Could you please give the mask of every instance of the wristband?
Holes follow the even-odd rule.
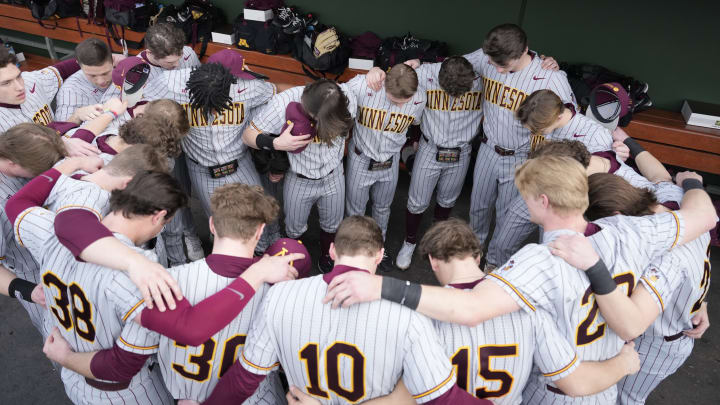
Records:
[[[602,259],[599,259],[596,263],[587,270],[585,272],[590,282],[592,290],[596,295],[605,295],[614,291],[617,286],[606,266]]]
[[[113,118],[117,118],[118,116],[118,114],[113,111],[109,109],[107,109],[102,112],[104,113],[108,113],[112,114]]]
[[[16,293],[20,293],[21,298],[29,302],[33,302],[31,297],[33,289],[35,288],[37,284],[28,281],[20,278],[15,278],[9,283],[8,290],[8,295],[13,298],[16,297]]]
[[[704,189],[701,181],[697,179],[692,178],[688,178],[688,179],[683,180],[682,184],[683,192],[687,192],[694,189]]]
[[[256,140],[256,144],[260,149],[265,150],[275,150],[273,142],[274,138],[274,137],[271,136],[263,133],[261,133],[257,136]]]
[[[421,292],[421,286],[418,284],[389,277],[383,277],[382,285],[381,298],[403,305],[411,309],[415,310],[419,303]]]
[[[630,137],[628,137],[622,142],[628,147],[630,151],[630,155],[634,158],[641,153],[645,151],[645,150],[637,141]]]

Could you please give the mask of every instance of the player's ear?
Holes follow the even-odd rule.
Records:
[[[430,264],[432,270],[435,272],[437,271],[437,264],[438,260],[435,258],[431,256],[433,255],[428,254],[428,260]]]
[[[378,265],[381,263],[384,256],[384,248],[381,248],[377,253],[375,259],[375,264]]]
[[[545,209],[549,207],[549,199],[547,195],[543,194],[542,194],[538,197],[540,197],[542,201],[542,205]]]
[[[158,223],[163,223],[163,225],[166,221],[167,214],[167,210],[161,210],[155,212],[152,217],[152,221],[153,225],[160,224]]]
[[[214,217],[210,216],[208,222],[209,220],[209,229],[210,233],[216,237],[217,237],[216,231],[214,225],[213,218]]]
[[[132,177],[130,176],[124,176],[126,177],[122,177],[120,181],[120,187],[117,187],[122,190],[126,188],[129,183],[132,179]]]
[[[263,232],[264,228],[266,224],[265,223],[261,223],[256,230],[254,237],[257,240],[259,240]]]
[[[335,248],[334,242],[331,242],[331,244],[329,248],[329,253],[331,260],[335,261],[337,260],[337,256]]]

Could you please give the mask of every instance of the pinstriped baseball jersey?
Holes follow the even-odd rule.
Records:
[[[655,195],[659,203],[672,202],[678,202],[682,200],[684,194],[683,189],[672,182],[664,181],[655,184],[653,190],[652,190]]]
[[[169,91],[166,96],[180,103],[187,113],[191,128],[189,134],[182,141],[183,149],[187,155],[204,166],[212,166],[227,162],[242,157],[247,148],[241,139],[242,133],[246,127],[253,109],[264,104],[275,94],[276,88],[272,83],[260,80],[249,80],[237,79],[237,83],[230,86],[230,96],[232,100],[232,109],[224,110],[221,115],[216,113],[211,117],[205,117],[200,110],[192,108],[189,104],[190,96],[186,85],[192,70],[188,68],[164,72],[161,79]]]
[[[145,307],[141,295],[125,273],[100,266],[76,261],[72,254],[55,237],[53,227],[54,213],[39,207],[32,207],[19,214],[15,224],[15,238],[26,247],[41,264],[43,270],[42,283],[47,303],[51,313],[49,317],[75,352],[89,352],[112,348],[115,343],[124,350],[140,354],[154,354],[158,346],[152,343],[157,337],[150,338],[153,332],[141,334],[131,321]],[[160,399],[159,403],[171,403],[166,390],[160,384],[150,396],[147,391],[147,382],[154,380],[148,368],[144,367],[131,381],[128,389],[114,392],[101,391],[88,385],[84,377],[66,368],[62,369],[61,377],[72,400],[77,403],[110,403],[121,398],[129,403],[151,404]],[[120,234],[113,235],[127,245],[154,260],[154,254],[135,247],[128,238]],[[147,399],[140,397],[140,392],[149,395]],[[73,393],[81,396],[72,398]]]
[[[332,309],[329,304],[323,305],[322,300],[327,290],[327,284],[333,275],[339,274],[348,267],[336,266],[331,274],[276,284],[267,293],[259,314],[254,322],[240,360],[243,367],[255,374],[266,374],[281,364],[290,384],[301,388],[324,404],[338,404],[353,403],[389,394],[401,378],[418,403],[424,403],[446,393],[454,385],[453,371],[429,319],[405,307],[383,300],[355,305],[349,308]]]
[[[63,82],[63,80],[59,73],[54,67],[50,66],[40,70],[21,73],[25,86],[25,100],[21,105],[9,107],[6,104],[0,105],[0,132],[3,132],[20,123],[27,122],[33,122],[38,124],[47,125],[54,120],[54,115],[50,106]]]
[[[562,234],[574,233],[567,230],[557,230],[543,233],[543,245],[530,244],[524,247],[503,266],[488,277],[506,290],[525,311],[532,312],[540,308],[550,313],[559,315],[555,318],[556,326],[575,344],[580,360],[601,361],[616,355],[624,343],[604,322],[585,275],[562,260],[552,255],[545,245]],[[596,221],[599,231],[589,237],[593,247],[610,269],[616,282],[629,295],[640,277],[639,270],[645,268],[651,260],[675,246],[682,237],[684,226],[679,213],[671,212],[645,217],[614,216]],[[617,393],[614,387],[592,396],[575,399],[552,393],[545,388],[548,382],[546,377],[529,381],[526,399],[529,403],[549,403],[549,397],[560,403],[612,403]]]
[[[57,214],[66,209],[83,208],[94,213],[101,221],[109,211],[109,205],[110,193],[102,188],[98,185],[89,181],[77,180],[61,174],[45,202],[45,207],[49,210]]]
[[[545,70],[541,66],[542,62],[535,52],[531,52],[532,57],[531,63],[520,71],[506,74],[499,73],[489,62],[489,58],[485,54],[481,48],[474,52],[464,56],[472,64],[475,71],[483,76],[484,100],[483,108],[484,120],[483,129],[490,142],[506,149],[529,151],[530,143],[530,133],[528,129],[524,128],[514,116],[515,112],[524,99],[536,90],[549,89],[556,93],[564,103],[572,103],[576,108],[576,102],[566,76],[565,72]]]
[[[356,146],[368,157],[376,161],[386,161],[398,153],[406,142],[406,134],[410,124],[419,124],[426,102],[426,94],[419,89],[408,102],[399,107],[394,104],[388,99],[384,86],[377,92],[367,86],[365,75],[358,75],[347,83],[347,89],[356,97],[358,109],[353,134]]]
[[[427,103],[420,122],[420,127],[424,135],[430,139],[436,145],[443,147],[453,148],[469,143],[478,132],[482,118],[482,80],[480,76],[476,77],[470,90],[458,98],[450,96],[439,86],[439,74],[441,63],[422,64],[416,71],[418,76],[419,92],[423,90],[426,94]]]
[[[150,334],[158,336],[158,359],[166,386],[174,398],[202,401],[208,397],[224,372],[228,370],[237,357],[244,344],[253,319],[257,313],[263,298],[269,286],[264,284],[255,294],[240,314],[225,327],[200,346],[188,346],[161,335],[157,335],[145,330]],[[169,269],[170,274],[175,278],[188,301],[192,306],[224,288],[243,272],[232,270],[233,274],[220,274],[213,272],[204,259]],[[281,386],[272,384],[277,381],[273,378],[264,381],[253,396],[243,403],[247,405],[261,403],[277,403],[271,398],[284,398],[284,392]],[[251,264],[253,259],[234,258],[230,259],[239,264]]]
[[[546,138],[552,140],[560,140],[564,139],[580,141],[585,145],[590,153],[612,150],[612,145],[613,141],[611,132],[607,129],[595,121],[586,117],[581,114],[575,113],[570,120],[565,126],[556,129],[547,135]]]
[[[520,404],[522,400],[522,393],[534,363],[554,381],[565,377],[574,371],[579,364],[574,348],[560,332],[548,314],[540,310],[530,314],[518,311],[500,316],[471,327],[444,322],[434,321],[438,334],[455,369],[458,385],[477,397],[488,399],[499,405]]]
[[[311,178],[320,178],[326,176],[339,165],[343,157],[346,136],[336,138],[329,147],[315,138],[301,153],[288,153],[288,157],[292,171]],[[251,124],[258,131],[276,134],[280,134],[285,123],[285,112],[288,104],[292,102],[300,102],[305,86],[297,86],[276,94],[265,106],[258,110],[257,115],[253,117]],[[357,104],[354,96],[346,84],[341,84],[340,88],[349,100],[348,110],[354,119],[357,111]]]
[[[78,71],[65,80],[57,94],[55,117],[57,121],[67,121],[77,108],[95,104],[101,103],[106,89],[102,89],[98,88],[90,82],[84,72]]]

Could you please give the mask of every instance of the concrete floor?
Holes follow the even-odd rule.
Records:
[[[6,326],[0,329],[0,382],[0,404],[69,404],[61,382],[42,352],[42,341],[18,302],[0,296],[0,317]],[[716,323],[696,344],[691,356],[678,372],[663,382],[650,396],[647,404],[720,404],[717,387],[720,381],[720,283],[711,284],[709,312],[711,323]],[[409,180],[407,173],[402,172],[392,210],[386,246],[392,252],[397,252],[404,237],[404,222]],[[411,267],[407,272],[393,271],[389,275],[426,283],[437,283],[427,263],[416,255]],[[316,242],[319,229],[313,211],[309,229],[304,239],[314,257],[318,255],[319,247]],[[467,183],[452,215],[467,219],[470,185]],[[207,242],[207,222],[198,211],[197,204],[193,204],[195,218],[202,237]],[[720,266],[720,249],[713,248],[713,265]],[[431,218],[432,206],[422,223],[422,231],[428,228]]]

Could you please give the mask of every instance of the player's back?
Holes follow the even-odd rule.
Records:
[[[331,277],[340,273],[337,265],[332,273],[275,285],[267,293],[259,326],[264,326],[270,342],[256,342],[251,339],[256,336],[254,327],[241,360],[259,371],[258,365],[279,360],[291,385],[301,387],[325,404],[346,404],[390,394],[401,377],[418,403],[426,402],[443,394],[452,387],[453,382],[450,364],[440,345],[436,334],[429,319],[403,306],[384,300],[354,305],[348,308],[331,309],[330,304],[321,304]],[[272,357],[263,347],[275,352],[278,357]]]
[[[46,208],[56,214],[66,209],[83,208],[89,210],[101,219],[109,212],[109,205],[110,193],[95,183],[61,175],[46,200]]]
[[[253,319],[257,312],[269,286],[264,284],[247,304],[240,314],[225,327],[199,346],[188,346],[160,334],[159,340],[158,359],[166,386],[174,398],[201,401],[205,400],[217,384],[220,378],[232,365],[244,344]],[[254,262],[254,259],[217,255],[211,255],[204,259],[169,269],[170,274],[175,278],[189,303],[194,305],[226,287]],[[260,386],[253,396],[243,403],[247,405],[261,402],[264,397],[269,400],[285,398],[276,373],[272,373]]]

